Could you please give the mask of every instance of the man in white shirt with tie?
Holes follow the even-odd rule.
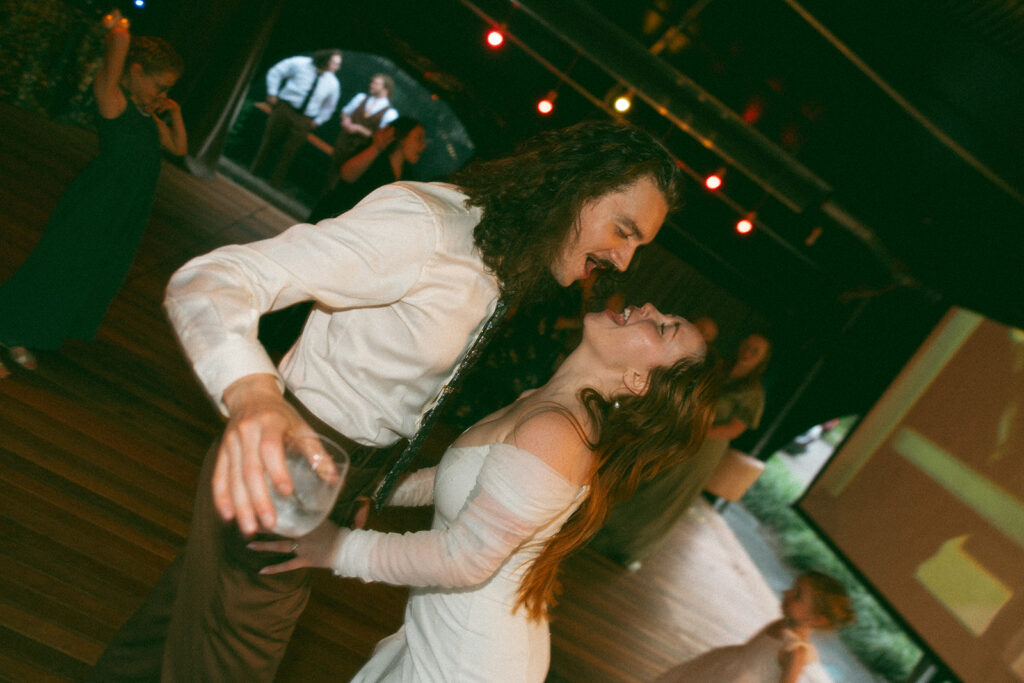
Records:
[[[340,84],[335,74],[343,63],[340,50],[320,50],[309,56],[295,56],[276,63],[266,74],[267,101],[272,107],[259,148],[250,168],[255,175],[264,175],[268,166],[273,166],[269,176],[271,184],[278,187],[283,183],[293,159],[311,131],[331,118],[340,98]]]
[[[314,225],[300,224],[269,240],[224,247],[188,262],[171,277],[164,306],[199,379],[227,421],[223,437],[209,451],[200,478],[188,544],[135,615],[124,625],[99,661],[90,681],[161,678],[165,681],[272,681],[309,594],[309,570],[262,576],[258,568],[280,560],[245,548],[254,533],[273,528],[276,519],[267,488],[268,479],[282,491],[290,487],[281,449],[287,435],[313,430],[344,441],[360,471],[351,472],[341,494],[349,505],[354,496],[371,494],[391,459],[384,448],[415,434],[426,412],[500,302],[512,303],[542,291],[546,283],[565,287],[601,268],[626,269],[636,249],[653,240],[680,193],[677,164],[664,147],[644,131],[611,122],[589,122],[536,136],[510,157],[471,165],[448,183],[399,182],[376,189],[349,212]],[[304,300],[316,302],[301,336],[277,368],[256,339],[260,315]]]

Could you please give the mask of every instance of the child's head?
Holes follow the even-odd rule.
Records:
[[[792,588],[785,592],[782,605],[784,616],[793,623],[829,630],[839,628],[853,621],[854,615],[849,597],[843,585],[832,577],[816,571],[808,571],[797,578]]]
[[[124,84],[143,106],[150,106],[157,100],[163,97],[183,73],[183,60],[171,45],[161,38],[146,36],[132,36],[128,53],[125,62]]]

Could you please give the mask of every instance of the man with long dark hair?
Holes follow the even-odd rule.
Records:
[[[287,436],[312,429],[346,444],[354,462],[334,518],[344,522],[354,498],[372,493],[391,459],[383,448],[414,434],[426,410],[501,300],[512,303],[536,292],[546,280],[564,287],[600,268],[626,269],[636,249],[653,240],[679,193],[676,164],[663,146],[641,130],[608,122],[592,122],[542,134],[523,145],[513,157],[471,165],[450,184],[400,182],[377,189],[347,213],[312,225],[300,224],[267,241],[224,247],[187,263],[171,278],[164,306],[204,388],[227,419],[224,435],[210,450],[201,477],[187,550],[174,562],[139,612],[123,627],[97,667],[96,679],[116,680],[116,666],[127,662],[136,676],[162,669],[164,680],[271,681],[309,594],[308,570],[270,577],[257,571],[278,559],[245,548],[255,533],[274,527],[276,519],[266,479],[281,491],[291,490],[281,447]],[[276,368],[256,338],[259,315],[306,300],[316,302],[300,338]]]

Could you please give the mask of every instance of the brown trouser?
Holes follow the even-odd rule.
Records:
[[[265,167],[272,164],[272,169],[269,178],[273,185],[280,186],[285,179],[292,162],[299,150],[306,141],[308,135],[315,127],[313,119],[302,114],[285,101],[279,99],[274,105],[268,118],[260,146],[249,169],[256,175],[262,175],[265,171]]]
[[[258,575],[259,568],[282,561],[287,555],[251,552],[234,524],[224,524],[213,507],[211,481],[219,441],[208,451],[200,477],[186,549],[171,564],[140,608],[120,629],[92,671],[89,681],[240,682],[272,681],[310,593],[310,571],[306,569],[270,576]],[[292,401],[316,431],[347,448],[352,464],[332,518],[346,522],[351,516],[356,498],[371,493],[386,465],[400,452],[400,448],[376,449],[358,445],[330,428]]]

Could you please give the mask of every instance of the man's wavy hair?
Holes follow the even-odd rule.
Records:
[[[311,57],[315,68],[320,69],[327,69],[331,59],[334,55],[342,56],[342,51],[338,49],[322,49],[312,52]]]
[[[501,281],[504,295],[514,298],[522,297],[542,281],[564,246],[576,237],[581,209],[587,202],[629,186],[644,177],[650,178],[664,195],[670,210],[678,205],[681,185],[676,163],[665,147],[646,132],[634,127],[607,121],[581,123],[562,129],[544,132],[523,143],[512,156],[497,160],[473,162],[451,179],[468,195],[467,206],[482,208],[483,216],[473,235],[485,264]]]

